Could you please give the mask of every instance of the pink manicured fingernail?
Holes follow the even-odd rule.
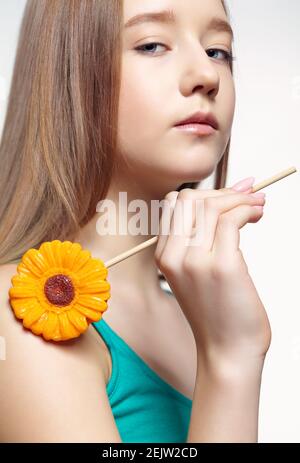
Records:
[[[255,180],[255,178],[253,177],[249,177],[240,181],[230,188],[238,192],[243,192],[248,190],[252,187]]]
[[[263,211],[264,210],[264,206],[252,206],[254,207],[260,211]]]

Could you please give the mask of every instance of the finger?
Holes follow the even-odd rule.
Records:
[[[198,214],[199,205],[203,204],[203,198],[212,197],[218,197],[230,193],[236,193],[232,190],[228,189],[216,190],[208,189],[196,190],[187,188],[180,191],[178,195],[172,216],[169,236],[163,241],[163,248],[159,255],[161,260],[162,258],[165,263],[171,263],[171,268],[179,268],[183,260],[189,246],[194,245],[194,238],[192,242],[191,239],[195,234],[195,215]]]
[[[205,251],[211,251],[215,237],[216,229],[220,214],[222,214],[240,205],[244,204],[249,205],[262,204],[263,200],[261,200],[259,196],[256,197],[242,193],[235,193],[214,197],[210,197],[204,200],[204,203],[200,212],[200,223],[198,222],[195,227],[196,231],[195,236],[190,239],[194,240],[193,246],[199,245]]]
[[[160,221],[159,226],[159,232],[157,244],[154,256],[155,256],[156,261],[159,261],[160,259],[170,233],[170,229],[172,217],[176,202],[177,197],[180,192],[172,191],[166,195],[162,203],[162,212]]]
[[[161,260],[165,263],[171,263],[171,267],[175,269],[179,269],[183,260],[189,241],[189,239],[192,233],[194,222],[194,215],[195,201],[192,197],[186,198],[180,197],[178,196],[173,213],[171,222],[170,233],[167,239],[165,246],[161,255]]]
[[[195,222],[195,217],[197,209],[197,205],[202,202],[204,198],[222,196],[225,194],[232,193],[232,190],[226,189],[219,190],[207,189],[196,190],[187,188],[180,191],[177,199],[171,222],[170,233],[171,240],[168,240],[172,246],[175,241],[174,237],[181,237],[177,242],[178,246],[183,245],[188,247],[191,236],[194,234]]]
[[[217,190],[209,189],[195,190],[186,188],[179,192],[175,191],[168,193],[164,199],[159,229],[159,236],[157,246],[155,252],[155,258],[157,262],[160,260],[170,236],[176,235],[175,231],[175,223],[177,224],[181,221],[177,218],[180,216],[180,206],[178,206],[176,214],[176,223],[173,219],[173,216],[176,203],[178,199],[185,201],[192,198],[194,200],[212,197],[221,197],[225,195],[229,195],[236,194],[236,192],[229,188],[225,188]],[[190,245],[190,240],[193,235],[190,229],[190,222],[187,217],[185,223],[186,232],[177,243],[176,248],[178,250],[177,257],[179,260],[180,256],[180,249]],[[174,239],[171,240],[167,250],[170,251],[171,245],[174,251]],[[195,228],[195,212],[193,215],[193,225]],[[182,250],[181,256],[186,251]],[[179,235],[178,230],[177,232],[177,238]]]
[[[219,216],[218,222],[216,230],[214,244],[213,242],[212,252],[216,259],[225,259],[224,262],[232,256],[235,252],[239,250],[240,238],[239,228],[240,229],[249,222],[257,222],[263,215],[263,207],[255,207],[248,205],[241,205]]]

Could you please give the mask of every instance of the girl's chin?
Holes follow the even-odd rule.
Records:
[[[212,175],[217,167],[219,160],[215,157],[212,159],[208,159],[203,157],[199,159],[197,159],[196,162],[185,162],[184,165],[175,165],[173,162],[173,168],[168,170],[170,175],[175,175],[178,179],[183,180],[182,183],[198,182]]]

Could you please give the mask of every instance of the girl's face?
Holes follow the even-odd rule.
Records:
[[[123,48],[120,102],[119,101],[118,140],[120,153],[130,168],[130,176],[152,194],[164,194],[179,187],[182,183],[199,181],[212,174],[223,154],[230,136],[234,113],[235,99],[234,82],[226,52],[231,52],[232,38],[228,31],[211,27],[210,22],[216,17],[229,22],[220,0],[124,0],[124,17]],[[204,136],[184,132],[173,126],[197,111],[212,112],[217,120],[220,128],[212,134]],[[151,21],[141,22],[125,27],[126,23],[138,14],[163,11],[173,9],[175,22]]]

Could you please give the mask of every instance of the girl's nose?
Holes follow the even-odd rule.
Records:
[[[216,67],[211,61],[206,52],[199,43],[197,47],[191,48],[189,52],[185,54],[185,63],[183,66],[183,71],[181,77],[181,91],[186,94],[194,91],[195,88],[200,88],[201,91],[214,96],[218,93],[220,84],[220,77]]]

